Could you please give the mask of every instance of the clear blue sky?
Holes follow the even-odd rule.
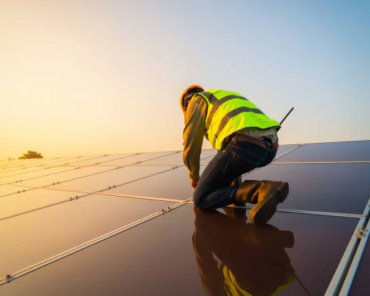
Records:
[[[0,33],[2,37],[0,49],[0,111],[1,135],[0,160],[9,156],[17,157],[28,150],[36,150],[47,156],[54,156],[182,149],[183,116],[178,103],[181,92],[190,84],[197,83],[208,89],[224,89],[238,92],[246,96],[271,117],[279,121],[293,105],[296,109],[285,123],[279,135],[281,144],[370,139],[370,82],[370,1],[182,1],[45,1],[41,0],[27,1],[2,0],[0,4]]]

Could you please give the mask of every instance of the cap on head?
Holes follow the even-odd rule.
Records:
[[[185,113],[187,107],[188,99],[194,94],[198,92],[200,92],[204,90],[200,85],[196,85],[194,84],[185,89],[180,98],[180,105],[183,112]]]

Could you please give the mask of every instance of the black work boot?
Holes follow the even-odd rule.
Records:
[[[289,186],[287,182],[261,181],[253,181],[245,180],[239,187],[236,193],[236,200],[250,203],[255,204],[251,210],[249,214],[249,218],[252,223],[258,225],[265,225],[269,221],[276,211],[277,204],[283,202],[286,198],[289,192]]]

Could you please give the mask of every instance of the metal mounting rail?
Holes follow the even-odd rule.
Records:
[[[360,239],[360,242],[357,249],[350,266],[347,274],[340,291],[339,295],[341,296],[348,295],[358,267],[364,251],[366,244],[368,241],[370,230],[370,224],[369,217],[367,217],[367,225],[366,225],[362,228],[358,229],[357,237]],[[368,204],[368,210],[370,206],[370,201]]]
[[[341,213],[337,212],[315,211],[308,210],[288,209],[283,209],[279,208],[275,211],[278,212],[282,213],[299,214],[307,215],[322,216],[337,217],[348,218],[353,218],[357,219],[364,218],[367,216],[361,214]],[[226,207],[230,207],[251,210],[252,207],[248,206],[238,206],[230,205]]]
[[[354,274],[357,268],[356,263],[352,268],[352,262],[354,262],[356,252],[359,248],[360,243],[363,238],[359,235],[366,225],[370,211],[370,198],[367,204],[363,213],[364,217],[360,218],[358,223],[345,251],[339,264],[329,285],[325,294],[325,296],[332,296],[337,295],[341,292],[342,286],[344,289],[343,293],[350,288]],[[349,273],[350,267],[352,273],[347,280],[346,278]],[[361,257],[358,254],[357,257]],[[346,286],[343,284],[346,283]],[[345,295],[347,294],[340,294]]]
[[[188,203],[189,199],[181,202],[147,216],[143,218],[107,233],[84,243],[60,253],[53,256],[30,266],[18,271],[11,274],[6,275],[3,279],[0,279],[0,286],[15,280],[30,273],[42,268],[53,263],[76,253],[110,238],[130,229],[144,223],[178,208]]]

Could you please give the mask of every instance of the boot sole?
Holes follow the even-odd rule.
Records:
[[[256,225],[265,225],[272,217],[276,211],[278,203],[282,203],[286,198],[289,192],[289,188],[288,183],[282,183],[281,189],[275,194],[267,198],[262,202],[255,205],[250,212],[249,218],[252,223]]]

